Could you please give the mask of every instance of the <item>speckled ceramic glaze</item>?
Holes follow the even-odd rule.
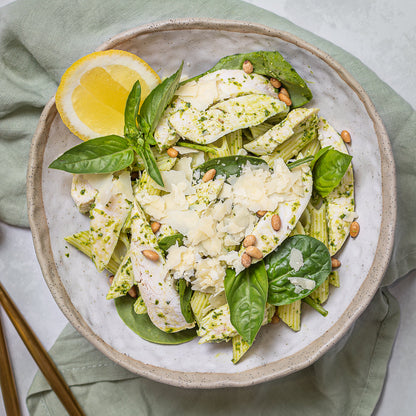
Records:
[[[88,228],[88,218],[77,213],[70,196],[71,174],[46,168],[57,156],[80,141],[62,124],[53,99],[45,106],[33,143],[28,174],[28,191],[30,218],[36,251],[47,283],[57,303],[73,326],[105,355],[131,371],[161,382],[184,387],[203,388],[252,385],[286,375],[308,366],[338,342],[368,305],[376,291],[388,264],[392,248],[396,210],[394,164],[389,141],[381,121],[368,97],[358,83],[339,65],[323,52],[290,34],[270,29],[263,26],[231,21],[186,19],[158,23],[140,27],[121,34],[103,45],[99,49],[121,49],[135,53],[148,62],[162,77],[172,74],[184,59],[184,75],[192,76],[207,70],[222,57],[234,53],[262,50],[278,50],[308,83],[315,97],[307,106],[319,107],[321,114],[338,130],[348,129],[353,139],[350,151],[353,156],[356,190],[355,196],[361,231],[357,239],[348,241],[339,256],[343,266],[340,270],[341,288],[332,290],[325,307],[330,312],[326,318],[306,306],[302,312],[302,330],[296,333],[281,324],[264,326],[246,357],[237,365],[231,364],[232,348],[230,343],[198,345],[197,340],[181,345],[163,346],[144,341],[127,328],[118,316],[113,303],[104,299],[108,286],[106,275],[98,273],[88,258],[65,244],[64,237]]]

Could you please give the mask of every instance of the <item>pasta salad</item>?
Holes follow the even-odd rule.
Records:
[[[142,103],[140,81],[136,81],[127,99],[124,117],[124,136],[115,134],[91,139],[69,150],[55,160],[49,167],[73,173],[71,195],[80,212],[90,216],[90,228],[67,237],[66,241],[90,257],[98,270],[110,272],[110,287],[106,299],[114,300],[119,315],[132,330],[148,341],[165,344],[178,344],[199,337],[198,343],[232,341],[234,364],[246,353],[263,325],[280,321],[299,332],[302,304],[306,303],[324,316],[328,313],[323,306],[328,297],[330,285],[339,287],[339,260],[335,257],[349,235],[356,237],[359,229],[355,211],[353,169],[346,145],[351,140],[348,131],[338,133],[320,113],[318,108],[306,106],[313,96],[304,80],[278,52],[260,51],[224,57],[206,73],[181,81],[182,68],[155,87]]]

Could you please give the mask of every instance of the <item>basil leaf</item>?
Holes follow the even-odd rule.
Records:
[[[189,329],[173,333],[166,333],[155,326],[151,321],[147,313],[139,315],[134,312],[134,304],[135,300],[129,296],[124,296],[115,299],[115,306],[120,317],[127,326],[134,332],[147,341],[159,344],[180,344],[193,340],[197,335],[195,329]]]
[[[256,157],[235,155],[237,156],[228,156],[217,158],[212,159],[200,165],[195,169],[194,174],[194,179],[199,176],[202,177],[204,173],[211,169],[216,169],[216,175],[224,176],[227,178],[234,175],[239,176],[244,166],[248,163],[252,165],[261,166],[268,169],[267,163],[263,159]]]
[[[127,99],[125,109],[125,118],[124,135],[127,137],[134,138],[138,136],[139,132],[136,122],[137,116],[139,112],[141,96],[141,86],[139,81],[140,80],[136,81],[131,90]]]
[[[177,233],[172,235],[163,237],[159,240],[158,241],[158,245],[160,249],[166,252],[170,247],[174,245],[178,242],[178,245],[181,246],[183,245],[183,241],[184,237],[181,233]]]
[[[222,58],[215,66],[203,74],[185,81],[183,83],[195,80],[208,73],[223,69],[241,69],[245,60],[249,60],[253,64],[254,72],[255,73],[280,80],[289,93],[292,101],[292,107],[294,108],[302,106],[312,99],[312,94],[305,82],[297,73],[293,67],[285,60],[279,52],[275,51],[260,51],[233,55]]]
[[[322,156],[330,149],[331,149],[331,146],[327,146],[323,148],[322,148],[316,153],[312,162],[310,166],[311,170],[313,170],[313,168],[318,159]]]
[[[153,89],[144,101],[141,107],[139,121],[142,131],[146,134],[153,133],[165,109],[172,99],[176,90],[178,87],[183,65],[183,62],[179,69],[175,73]]]
[[[235,271],[231,269],[227,269],[224,281],[225,292],[230,311],[231,319],[231,323],[247,343],[252,344],[262,324],[264,318],[268,289],[268,281],[266,269],[263,261],[259,261],[243,271],[236,276]]]
[[[178,290],[180,298],[180,305],[182,314],[187,322],[190,323],[194,322],[194,316],[191,307],[191,303],[190,303],[193,292],[190,285],[188,285],[185,279],[182,278],[178,280]]]
[[[318,158],[314,166],[313,171],[314,188],[322,197],[326,197],[340,182],[345,174],[351,161],[352,156],[333,149],[330,149]]]
[[[328,276],[332,269],[331,258],[328,250],[324,244],[318,240],[309,236],[303,235],[297,235],[287,239],[274,251],[264,258],[264,262],[266,266],[269,284],[268,302],[276,306],[281,305],[289,304],[297,300],[304,298],[323,283]],[[300,293],[296,293],[296,287],[288,279],[292,277],[298,277],[312,279],[315,283],[315,287],[310,290],[304,289]],[[300,250],[303,257],[303,264],[297,272],[290,266],[290,255],[293,248]]]
[[[313,161],[315,157],[311,156],[307,156],[307,157],[297,160],[293,162],[288,163],[287,166],[289,169],[293,169],[294,168],[302,165]]]
[[[145,168],[151,178],[159,185],[164,187],[164,185],[162,177],[158,167],[153,153],[148,142],[145,142],[143,146],[136,148],[137,152],[144,162]]]
[[[49,165],[49,168],[57,169],[79,174],[86,173],[108,173],[124,169],[130,165],[134,159],[134,152],[127,139],[116,135],[110,135],[86,141],[70,149],[59,157]]]

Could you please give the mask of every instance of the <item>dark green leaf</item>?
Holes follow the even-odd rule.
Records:
[[[333,149],[329,149],[316,160],[313,170],[314,189],[323,197],[326,197],[340,182],[345,174],[351,161],[352,156]]]
[[[155,159],[153,152],[152,152],[149,143],[145,142],[142,148],[137,148],[137,152],[142,159],[146,170],[151,178],[160,186],[164,187],[163,180]]]
[[[297,73],[294,69],[282,56],[278,51],[259,51],[255,52],[232,55],[222,58],[215,66],[205,73],[185,81],[184,83],[197,79],[208,73],[223,69],[241,69],[245,60],[249,60],[253,65],[255,73],[280,80],[289,93],[292,101],[293,108],[299,107],[305,104],[312,99],[312,94],[305,82]]]
[[[293,162],[288,163],[287,166],[290,169],[300,166],[304,164],[312,162],[314,158],[313,156],[308,156],[304,158],[297,160]]]
[[[159,248],[166,252],[169,248],[177,243],[178,243],[179,246],[182,246],[184,237],[182,234],[178,233],[169,236],[165,236],[158,240],[158,244]]]
[[[159,344],[180,344],[193,340],[197,335],[195,329],[189,329],[173,333],[167,333],[157,328],[151,321],[147,313],[139,315],[134,312],[134,304],[135,300],[129,296],[124,296],[115,299],[115,306],[120,317],[127,326],[134,332],[147,341]]]
[[[124,136],[131,138],[135,138],[138,136],[139,132],[136,122],[136,119],[139,112],[141,96],[141,86],[139,81],[140,80],[136,81],[131,90],[127,99],[125,109],[125,117]]]
[[[79,174],[86,173],[108,173],[124,169],[130,165],[134,159],[134,153],[127,139],[116,135],[111,135],[89,140],[78,145],[70,149],[50,164],[49,168],[57,169]]]
[[[247,343],[252,344],[260,328],[264,318],[268,289],[268,280],[266,270],[263,261],[259,261],[243,271],[236,276],[235,271],[231,269],[227,269],[224,281],[225,292],[230,311],[231,319],[231,323]]]
[[[162,114],[167,106],[171,101],[179,84],[183,65],[183,62],[178,70],[178,71],[164,81],[151,91],[144,101],[140,110],[139,122],[143,132],[153,134]]]
[[[187,323],[193,323],[195,319],[191,307],[191,303],[190,303],[193,291],[192,292],[191,285],[187,284],[186,280],[182,278],[178,280],[178,290],[180,298],[181,311]]]
[[[216,176],[224,176],[227,178],[234,175],[239,176],[244,166],[248,163],[252,165],[261,166],[268,169],[267,163],[262,159],[257,157],[247,156],[229,156],[217,158],[212,159],[202,164],[195,169],[194,173],[194,177],[202,177],[204,173],[211,169],[216,169]]]
[[[317,239],[304,235],[297,235],[287,239],[275,250],[264,258],[267,271],[269,283],[268,302],[276,306],[293,303],[295,301],[304,298],[323,283],[331,271],[331,258],[328,250],[324,244]],[[296,293],[295,287],[288,279],[292,277],[299,277],[311,279],[315,281],[315,288],[311,290],[304,289],[300,293]],[[290,255],[293,248],[300,250],[303,257],[303,266],[296,272],[290,265]]]

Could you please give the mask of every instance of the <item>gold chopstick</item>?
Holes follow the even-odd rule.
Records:
[[[12,369],[9,355],[8,350],[3,331],[1,320],[1,313],[0,315],[0,382],[6,414],[11,415],[19,416],[21,415],[18,398],[15,381]]]
[[[65,408],[71,416],[86,416],[75,398],[66,382],[53,361],[25,320],[3,286],[0,281],[0,302],[24,343],[30,353],[53,390]]]

